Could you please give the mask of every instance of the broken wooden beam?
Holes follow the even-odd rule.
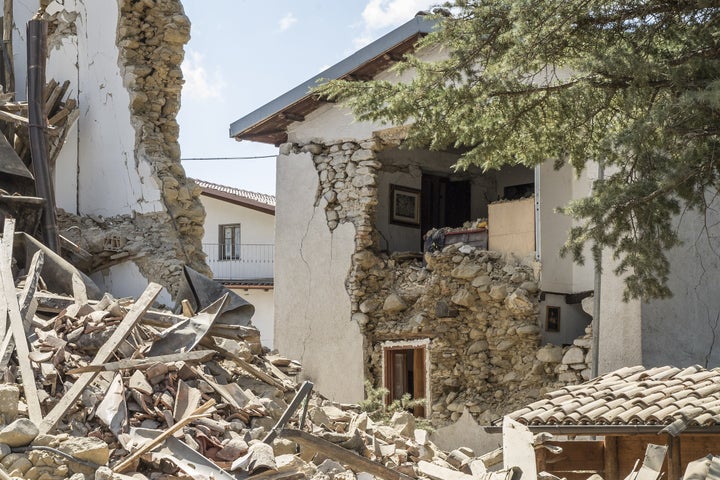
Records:
[[[10,328],[15,344],[23,385],[24,394],[28,408],[28,417],[35,425],[39,425],[42,419],[42,412],[40,407],[38,391],[35,381],[35,373],[32,367],[29,354],[29,349],[23,321],[17,300],[17,296],[11,269],[12,249],[14,235],[15,219],[5,218],[2,242],[0,254],[0,280],[2,284],[2,294],[4,295],[10,320]]]
[[[195,410],[187,417],[179,421],[174,425],[151,441],[143,445],[136,451],[114,466],[112,470],[117,473],[121,473],[131,466],[139,457],[145,453],[150,451],[163,443],[168,438],[188,424],[193,421],[204,416],[209,409],[215,405],[215,401],[211,399],[207,402]]]
[[[115,371],[123,369],[133,369],[140,370],[145,369],[157,363],[169,363],[182,361],[188,363],[196,363],[208,361],[217,353],[211,350],[201,350],[199,351],[184,352],[137,359],[122,359],[118,361],[105,363],[101,365],[88,365],[69,370],[66,374],[79,374],[89,372]]]
[[[133,305],[110,337],[98,351],[90,365],[101,365],[105,363],[129,334],[163,288],[155,283],[150,283],[145,291]],[[39,426],[40,433],[47,434],[53,429],[84,390],[96,376],[98,372],[88,372],[82,374],[64,396],[61,400],[43,420]]]
[[[348,466],[348,467],[357,472],[366,472],[374,476],[383,480],[409,480],[414,478],[386,467],[381,464],[372,461],[346,449],[313,435],[299,430],[291,429],[282,429],[279,435],[284,438],[297,442],[301,447],[305,446],[322,453],[328,457]]]

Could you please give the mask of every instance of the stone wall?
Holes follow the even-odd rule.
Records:
[[[383,342],[423,342],[429,357],[429,394],[430,418],[437,427],[458,420],[466,408],[480,423],[486,423],[503,414],[533,401],[546,391],[567,383],[575,383],[588,376],[589,338],[578,339],[576,345],[564,347],[550,345],[540,348],[537,266],[506,255],[461,244],[447,246],[443,250],[425,254],[424,261],[411,255],[390,255],[379,252],[375,222],[376,208],[378,204],[377,177],[383,166],[375,154],[381,147],[373,141],[340,141],[326,145],[317,140],[306,145],[286,144],[281,147],[281,154],[308,152],[312,154],[319,181],[315,207],[327,202],[325,212],[328,227],[331,231],[347,221],[356,227],[355,250],[345,287],[351,300],[351,317],[360,327],[365,337],[365,376],[376,386],[382,385]]]

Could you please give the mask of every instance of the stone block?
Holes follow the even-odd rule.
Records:
[[[104,465],[108,463],[110,453],[107,443],[100,439],[92,437],[70,437],[59,446],[59,450],[78,458],[84,460],[100,465]]]
[[[490,290],[489,295],[492,299],[497,301],[501,301],[505,299],[507,295],[507,287],[504,285],[494,285]]]
[[[562,347],[554,345],[548,344],[543,347],[536,352],[536,358],[540,361],[546,363],[559,363],[562,359]]]
[[[469,280],[474,278],[483,270],[482,266],[476,264],[462,263],[455,267],[451,272],[452,277],[460,279]]]
[[[39,429],[33,422],[26,418],[20,418],[0,430],[0,442],[8,445],[11,447],[19,447],[29,445],[39,433]]]
[[[568,365],[576,364],[580,363],[584,363],[585,355],[582,349],[578,347],[573,346],[568,349],[563,356],[562,361],[563,364]]]
[[[453,296],[451,300],[455,304],[466,307],[471,307],[476,304],[477,299],[470,292],[465,289],[459,289]]]
[[[5,420],[5,423],[9,423],[15,420],[17,416],[20,391],[18,385],[2,384],[0,387],[0,414],[2,414]]]
[[[403,311],[408,308],[403,299],[398,295],[393,293],[388,296],[385,300],[383,306],[383,311],[389,313],[393,313]]]
[[[535,335],[539,333],[540,331],[539,327],[535,325],[524,325],[517,327],[516,332],[518,335],[527,336]]]

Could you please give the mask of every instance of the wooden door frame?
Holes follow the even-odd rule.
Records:
[[[389,361],[392,351],[403,350],[418,350],[422,352],[422,359],[416,358],[417,356],[413,355],[414,362],[413,369],[422,381],[420,386],[416,380],[413,385],[413,398],[423,398],[425,406],[416,408],[415,415],[428,417],[430,414],[430,407],[431,403],[430,394],[430,362],[429,353],[430,339],[421,339],[419,340],[397,341],[389,341],[381,343],[382,351],[382,375],[383,385],[389,390],[393,383],[393,377],[392,366]],[[389,404],[391,400],[391,391],[385,398],[385,403]]]

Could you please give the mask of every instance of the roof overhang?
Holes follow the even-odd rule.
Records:
[[[232,194],[212,189],[201,187],[201,195],[211,198],[247,208],[275,216],[275,207],[255,200],[242,198]]]
[[[599,436],[622,435],[640,435],[659,434],[669,425],[624,425],[620,424],[606,425],[594,425],[590,424],[586,425],[551,425],[534,424],[536,425],[525,425],[533,433],[545,432],[558,435],[594,435]],[[695,426],[689,427],[681,432],[682,435],[693,434],[720,434],[720,425],[705,426],[707,427]],[[488,433],[502,433],[502,426],[498,425],[482,427]]]
[[[412,51],[418,39],[432,31],[437,24],[437,19],[418,14],[413,19],[359,50],[343,60],[254,111],[232,123],[229,130],[230,136],[238,140],[247,140],[278,145],[287,141],[287,128],[290,123],[302,120],[321,105],[321,99],[312,93],[312,89],[332,79],[351,79],[362,80],[369,79],[403,57],[407,53]]]

